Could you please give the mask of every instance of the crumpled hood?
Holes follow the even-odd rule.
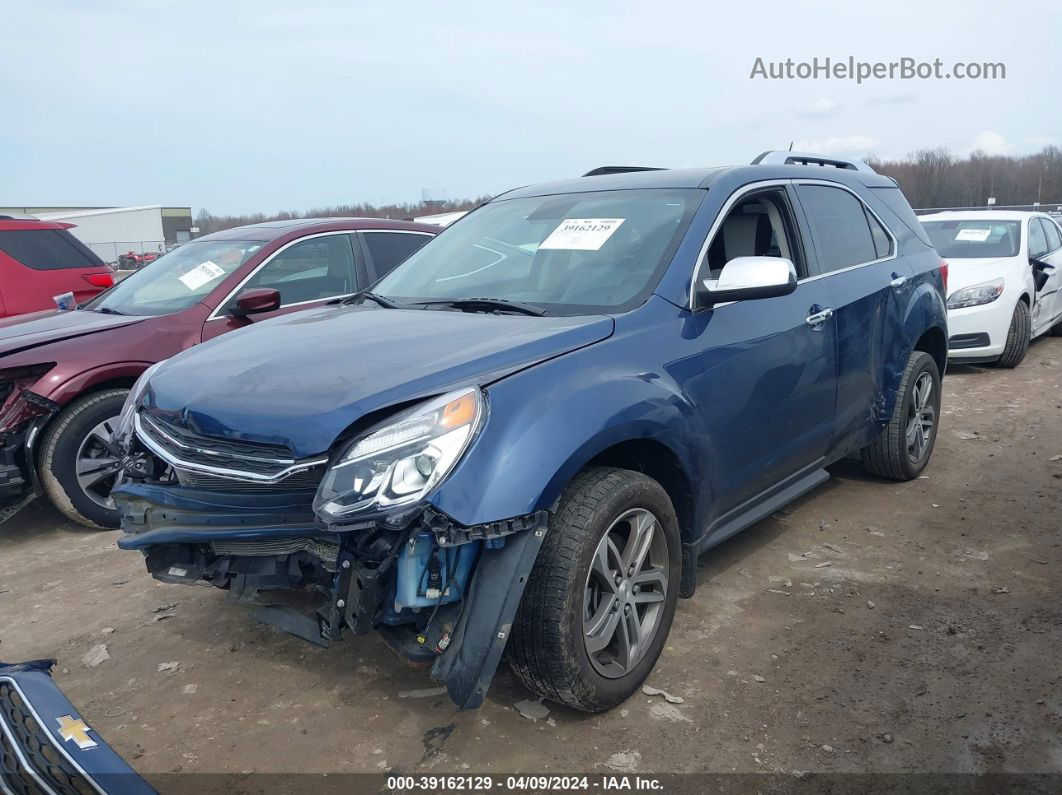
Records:
[[[0,356],[11,353],[66,339],[104,331],[141,322],[149,318],[142,316],[112,315],[80,310],[65,311],[55,310],[45,310],[4,319],[0,319]]]
[[[610,337],[615,322],[608,316],[568,317],[475,314],[452,311],[380,309],[358,306],[303,312],[260,323],[189,350],[166,362],[151,378],[143,399],[145,410],[165,416],[166,421],[205,434],[288,446],[298,459],[323,453],[350,424],[372,411],[440,393],[456,386],[488,383],[527,366]]]
[[[1019,256],[1009,258],[986,259],[976,258],[950,258],[946,260],[949,266],[948,273],[948,288],[949,296],[957,290],[1007,276],[1012,271],[1020,267],[1022,260]]]

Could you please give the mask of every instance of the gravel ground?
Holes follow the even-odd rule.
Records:
[[[139,555],[116,549],[117,532],[89,532],[66,522],[40,499],[0,528],[0,658],[10,661],[55,656],[57,681],[95,728],[144,775],[189,772],[605,772],[622,763],[639,772],[987,772],[1062,773],[1061,604],[1057,568],[1062,562],[1062,339],[1038,340],[1017,371],[955,366],[946,377],[942,424],[933,461],[922,479],[902,484],[872,480],[853,467],[838,466],[827,484],[702,558],[697,595],[681,603],[668,645],[649,682],[684,700],[677,704],[642,693],[607,715],[589,716],[547,703],[549,718],[529,720],[513,706],[530,696],[503,668],[482,710],[459,714],[423,670],[405,665],[374,637],[349,638],[322,650],[258,623],[216,589],[162,585],[146,575]],[[90,668],[82,659],[102,643],[110,658]]]

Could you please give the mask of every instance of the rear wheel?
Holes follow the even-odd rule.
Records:
[[[40,478],[46,494],[57,509],[69,518],[86,526],[99,529],[119,527],[119,514],[110,495],[121,461],[121,455],[113,445],[112,433],[128,392],[123,389],[113,389],[90,394],[71,403],[59,414],[45,434],[40,451]]]
[[[863,467],[872,474],[896,480],[909,480],[918,476],[928,463],[935,443],[940,413],[940,376],[936,361],[926,352],[914,351],[907,362],[889,422],[876,439],[861,451]]]
[[[1031,341],[1031,322],[1029,308],[1023,301],[1019,301],[1016,306],[1008,332],[1006,344],[1003,352],[996,364],[1000,367],[1011,369],[1016,367],[1021,363],[1025,356]]]
[[[667,493],[655,480],[634,471],[594,467],[575,477],[562,498],[528,581],[507,650],[511,668],[527,687],[542,696],[587,711],[602,712],[622,702],[637,690],[654,666],[669,633],[677,601],[681,566],[681,554],[677,518]]]
[[[1062,337],[1062,321],[1051,327],[1048,333],[1052,336],[1058,337]]]

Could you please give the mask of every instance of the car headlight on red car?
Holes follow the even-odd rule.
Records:
[[[320,485],[314,501],[314,510],[320,519],[330,522],[370,509],[383,509],[413,504],[420,500],[443,480],[462,456],[482,424],[485,413],[485,400],[479,388],[467,388],[446,394],[402,412],[353,441],[335,457]]]
[[[1004,289],[1004,281],[1001,277],[991,281],[956,290],[947,300],[947,309],[958,309],[987,304],[996,300],[1002,293]]]

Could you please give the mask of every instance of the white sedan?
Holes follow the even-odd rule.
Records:
[[[919,218],[936,249],[948,264],[948,294],[949,360],[968,363],[994,363],[1011,369],[1023,360],[1031,340],[1044,333],[1062,334],[1062,294],[1059,289],[1062,278],[1062,231],[1050,216],[1041,213],[973,210],[940,212]]]

